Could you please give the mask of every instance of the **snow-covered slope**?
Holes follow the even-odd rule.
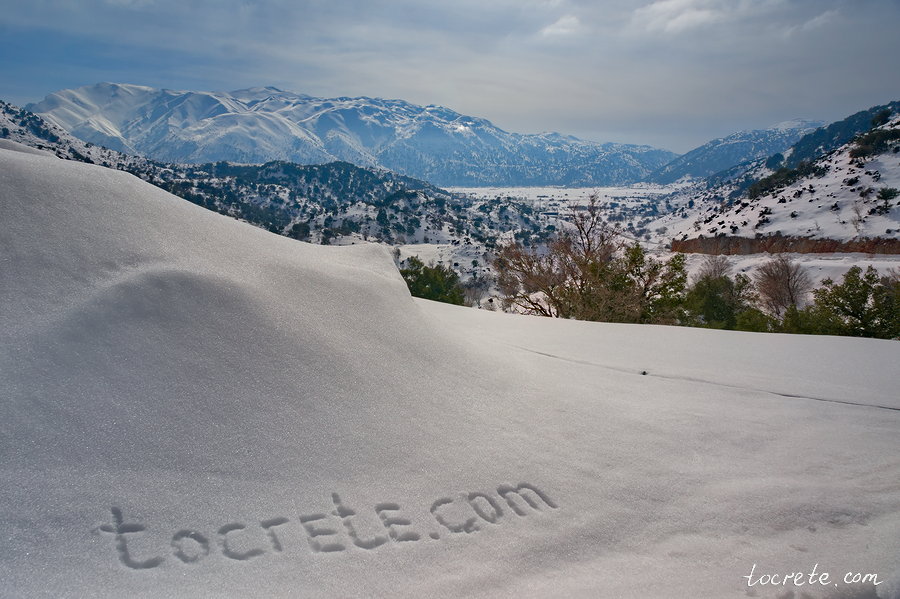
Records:
[[[704,178],[746,162],[768,157],[786,150],[804,135],[824,124],[824,122],[798,119],[777,124],[767,129],[738,132],[723,138],[713,140],[675,159],[650,175],[648,181],[665,184],[674,182],[684,177],[697,178]]]
[[[6,140],[47,152],[60,158],[98,164],[122,170],[151,168],[151,163],[147,159],[137,156],[129,155],[78,139],[59,126],[29,111],[0,100],[0,140]]]
[[[900,239],[900,199],[889,190],[900,190],[900,140],[894,140],[874,155],[855,158],[851,155],[858,144],[852,141],[818,159],[808,169],[810,173],[754,197],[726,198],[722,189],[714,189],[705,193],[718,193],[721,202],[698,202],[699,213],[691,219],[684,219],[669,229],[675,238],[712,237],[721,235],[749,237],[778,235],[844,241],[868,238]],[[900,118],[877,128],[885,132],[900,131]]]
[[[597,143],[551,133],[527,135],[505,132],[483,119],[466,116],[439,106],[418,106],[403,101],[372,98],[315,98],[269,87],[227,92],[201,92],[161,90],[142,86],[105,83],[51,93],[44,101],[26,107],[85,140],[121,151],[170,162],[211,162],[223,160],[245,163],[285,160],[308,165],[341,160],[364,166],[377,166],[442,185],[512,184],[519,185],[601,185],[637,181],[672,159],[676,154],[646,146]]]
[[[385,250],[374,246],[332,248],[296,242],[203,210],[121,172],[40,155],[5,141],[0,158],[0,456],[0,594],[11,597],[384,596],[431,597],[565,596],[610,597],[773,597],[785,589],[746,585],[749,572],[829,571],[835,581],[848,572],[877,573],[882,599],[900,597],[900,468],[896,442],[900,429],[895,370],[900,348],[896,342],[555,321],[456,308],[411,299]],[[863,589],[840,582],[840,593]],[[825,589],[804,587],[815,598]]]

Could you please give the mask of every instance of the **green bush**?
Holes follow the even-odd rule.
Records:
[[[750,308],[749,304],[752,299],[750,278],[740,274],[733,278],[724,273],[718,276],[701,276],[688,290],[685,303],[688,315],[687,324],[710,328],[734,330],[737,326],[739,315]]]
[[[878,199],[884,201],[889,201],[895,198],[900,194],[900,190],[896,189],[898,188],[885,187],[880,189],[877,195]]]
[[[416,255],[407,259],[405,268],[400,269],[400,274],[406,282],[411,294],[416,297],[458,305],[464,305],[464,289],[461,284],[458,274],[448,267],[441,265],[426,266]]]
[[[873,128],[875,128],[885,124],[889,121],[892,113],[891,109],[885,108],[877,113],[873,118],[871,122]]]
[[[764,312],[757,308],[747,308],[737,314],[736,319],[735,329],[740,331],[763,332],[775,332],[778,328],[778,321],[773,318]]]
[[[880,277],[871,265],[864,272],[859,266],[853,266],[845,274],[840,284],[825,278],[822,286],[814,291],[814,303],[791,317],[791,323],[786,315],[784,329],[788,332],[794,332],[894,339],[900,337],[900,278],[896,273],[888,277]]]
[[[888,130],[874,130],[859,136],[854,142],[855,146],[850,150],[850,158],[863,158],[879,154],[887,151],[892,143],[900,138],[900,130],[896,129]]]

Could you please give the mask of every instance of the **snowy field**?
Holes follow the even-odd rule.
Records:
[[[680,183],[665,185],[640,183],[628,186],[568,188],[564,187],[450,187],[446,191],[476,199],[509,199],[533,205],[538,209],[547,212],[564,211],[573,205],[584,205],[592,194],[596,194],[604,205],[611,202],[642,205],[683,188],[687,185]]]
[[[411,299],[385,248],[371,245],[328,247],[296,242],[203,210],[121,172],[0,148],[0,472],[0,597],[693,597],[858,597],[900,599],[900,402],[897,372],[900,342],[883,340],[758,334],[669,327],[586,323],[491,313]]]

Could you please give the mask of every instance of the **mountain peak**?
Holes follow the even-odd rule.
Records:
[[[822,121],[798,118],[777,123],[766,128],[766,130],[778,131],[801,130],[799,129],[809,130],[813,130],[826,124]]]

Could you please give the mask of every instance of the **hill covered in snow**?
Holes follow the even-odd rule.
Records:
[[[719,203],[705,202],[701,211],[691,224],[682,224],[681,239],[733,237],[774,239],[787,236],[804,239],[811,248],[821,247],[820,251],[828,251],[828,241],[849,243],[855,240],[861,244],[857,251],[877,251],[878,239],[900,241],[900,120],[895,117],[891,121],[849,142],[811,162],[805,162],[793,169],[783,167],[760,178],[742,195],[730,200],[722,199]],[[733,243],[720,241],[707,241],[702,243]],[[867,243],[873,244],[870,250],[864,247]]]
[[[896,341],[738,333],[682,328],[601,324],[497,314],[413,300],[382,246],[327,247],[294,241],[201,209],[127,173],[58,158],[7,140],[0,152],[0,431],[0,579],[7,596],[384,596],[423,597],[569,596],[726,598],[784,596],[785,587],[759,583],[761,575],[828,572],[830,583],[787,588],[816,597],[900,597],[900,473],[896,445],[900,424],[895,372],[900,353]]]
[[[122,84],[104,83],[51,93],[45,100],[26,107],[85,141],[162,161],[199,163],[222,161],[257,163],[279,160],[305,164],[319,164],[340,160],[367,167],[380,167],[440,185],[606,185],[638,181],[676,156],[672,152],[644,146],[593,142],[553,133],[525,135],[503,131],[484,119],[462,115],[441,106],[417,106],[404,101],[362,97],[316,98],[268,87],[225,92],[177,91]]]
[[[900,160],[897,149],[900,144],[900,103],[893,102],[865,110],[807,134],[784,152],[732,167],[689,185],[664,198],[668,211],[646,226],[672,241],[672,248],[678,251],[717,253],[749,253],[766,251],[827,252],[837,251],[895,253],[899,250],[900,209],[893,190],[900,188]]]

